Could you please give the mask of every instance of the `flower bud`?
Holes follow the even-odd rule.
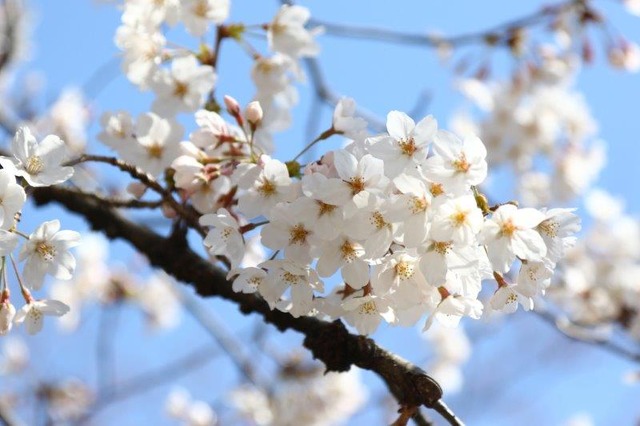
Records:
[[[147,189],[147,186],[140,182],[133,182],[128,185],[126,189],[129,194],[133,195],[136,199],[140,199],[143,196]]]
[[[8,297],[5,299],[3,294],[3,300],[0,304],[0,335],[5,335],[11,330],[16,311],[15,307],[11,304]]]
[[[245,113],[247,121],[251,124],[254,128],[258,126],[262,120],[263,116],[263,111],[261,106],[258,101],[252,101],[247,105]]]
[[[237,100],[231,96],[225,95],[224,98],[224,102],[228,112],[233,116],[235,117],[239,115],[240,115],[240,106]]]
[[[236,122],[240,127],[244,127],[244,120],[240,108],[240,106],[237,100],[231,96],[225,95],[224,98],[224,102],[228,113],[235,118]]]
[[[166,203],[163,203],[161,207],[161,211],[164,217],[168,218],[169,219],[174,219],[178,217],[178,215],[174,208],[170,206]]]
[[[625,40],[620,43],[620,45],[610,48],[608,52],[608,59],[610,64],[616,68],[625,70],[629,72],[636,72],[640,70],[640,48],[634,43],[629,42]]]

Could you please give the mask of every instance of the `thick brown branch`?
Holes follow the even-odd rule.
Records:
[[[84,217],[93,229],[103,232],[111,239],[120,238],[126,240],[147,257],[152,264],[163,269],[180,281],[192,285],[200,296],[215,296],[236,302],[243,313],[257,313],[280,330],[292,329],[305,334],[304,344],[312,353],[314,357],[324,362],[328,371],[346,372],[353,365],[375,372],[381,377],[397,400],[404,406],[418,406],[435,407],[443,394],[440,386],[420,368],[380,347],[370,338],[349,333],[340,320],[331,323],[308,317],[295,318],[288,314],[276,310],[272,311],[264,301],[250,294],[234,293],[223,272],[191,250],[183,241],[163,237],[142,226],[132,223],[98,201],[64,188],[37,188],[33,193],[34,201],[39,205],[55,202]]]

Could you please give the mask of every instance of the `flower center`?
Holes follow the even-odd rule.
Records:
[[[310,234],[310,231],[306,230],[302,224],[297,224],[290,229],[290,235],[289,244],[305,244],[307,236]]]
[[[319,217],[323,216],[327,214],[331,214],[336,208],[337,206],[324,203],[320,201],[316,201],[319,207],[318,217],[319,215]]]
[[[33,322],[38,322],[41,318],[43,315],[40,309],[36,308],[32,306],[28,313],[28,315]]]
[[[25,168],[27,172],[31,175],[36,175],[43,171],[45,166],[43,161],[42,161],[41,157],[35,155],[31,155],[27,160],[26,166]]]
[[[414,274],[414,270],[413,265],[408,262],[404,261],[399,261],[395,266],[395,270],[396,276],[401,278],[402,279],[406,279],[410,278]]]
[[[365,185],[364,178],[357,176],[359,177],[352,177],[347,183],[350,187],[353,195],[357,194],[365,189]]]
[[[234,232],[234,228],[230,227],[226,227],[222,229],[221,234],[220,234],[222,239],[226,242],[232,234]]]
[[[518,228],[513,222],[511,219],[509,219],[501,224],[501,232],[504,236],[511,237],[513,236],[518,229]]]
[[[370,218],[371,223],[375,226],[377,230],[381,230],[389,225],[382,214],[378,211],[374,211],[376,212],[373,212]]]
[[[179,81],[175,81],[174,86],[174,90],[173,92],[174,96],[178,97],[178,98],[182,99],[187,95],[188,91],[188,85],[185,83]]]
[[[247,282],[252,289],[257,290],[257,289],[260,285],[262,282],[262,278],[258,276],[253,276],[247,280]]]
[[[539,224],[537,228],[543,233],[552,238],[557,236],[559,225],[558,223],[551,220],[547,220]]]
[[[260,192],[264,197],[268,197],[276,193],[276,187],[274,183],[267,179],[264,179],[262,185],[257,188],[258,192]]]
[[[208,14],[209,8],[206,0],[199,0],[194,6],[192,10],[193,10],[193,14],[197,16],[202,18],[206,18],[207,14]]]
[[[455,226],[458,227],[464,225],[467,219],[467,212],[463,211],[459,211],[451,215],[451,219]]]
[[[164,150],[164,146],[158,142],[154,142],[154,143],[150,145],[146,148],[148,154],[150,158],[158,159],[162,158]]]
[[[457,172],[464,173],[468,172],[471,166],[469,162],[467,161],[465,153],[461,153],[459,157],[455,161],[451,161],[454,168]]]
[[[369,315],[377,313],[377,308],[374,301],[368,301],[366,302],[360,306],[359,311],[360,314],[365,314]]]
[[[277,35],[285,33],[287,28],[286,25],[278,23],[279,22],[273,22],[270,26],[270,28],[273,34]]]
[[[52,262],[56,254],[56,250],[53,246],[48,244],[45,242],[40,242],[36,244],[35,251],[41,256],[44,261],[48,262]]]
[[[401,149],[402,154],[408,156],[408,157],[412,157],[413,155],[417,150],[418,149],[413,138],[412,139],[411,137],[406,140],[403,139],[399,141],[400,151]]]
[[[438,183],[431,183],[429,189],[431,193],[434,197],[436,197],[443,194],[444,192],[443,185]]]
[[[291,273],[287,271],[286,270],[283,274],[283,280],[290,285],[294,285],[299,283],[299,279],[300,277]]]
[[[418,213],[426,211],[428,204],[425,198],[423,197],[418,197],[414,196],[411,200],[411,210],[413,214],[418,214]]]
[[[352,262],[356,257],[356,252],[354,247],[352,243],[348,241],[346,241],[341,245],[340,249],[341,255],[342,253],[342,258],[347,262]]]
[[[441,255],[445,255],[449,253],[451,246],[451,242],[434,242],[433,247],[433,248],[437,253]]]

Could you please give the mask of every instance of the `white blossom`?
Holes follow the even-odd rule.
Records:
[[[175,58],[172,62],[170,70],[164,69],[157,74],[153,81],[152,86],[157,96],[152,107],[154,111],[162,115],[172,115],[180,111],[194,112],[203,106],[207,93],[213,89],[217,78],[214,70],[210,65],[201,65],[193,55]]]
[[[296,58],[303,56],[314,56],[318,54],[319,48],[315,40],[318,30],[317,28],[310,31],[305,28],[305,26],[310,17],[310,13],[308,9],[302,6],[284,4],[280,8],[273,20],[268,26],[267,36],[270,49],[290,56]]]
[[[493,214],[491,220],[485,222],[483,230],[483,239],[488,249],[488,255],[494,269],[499,272],[507,272],[517,256],[521,259],[535,261],[541,261],[546,254],[547,250],[542,237],[534,228],[544,220],[544,214],[532,208],[519,209],[513,205],[507,204],[499,207]]]
[[[43,316],[54,316],[58,317],[64,315],[69,311],[69,307],[65,304],[56,300],[32,300],[26,304],[16,313],[14,321],[17,324],[25,323],[27,332],[31,335],[37,334],[43,328]]]
[[[244,255],[244,240],[239,230],[239,225],[235,218],[224,208],[220,208],[216,214],[206,214],[200,218],[199,223],[203,226],[212,226],[204,240],[204,244],[208,249],[209,254],[213,256],[220,255],[226,256],[229,260],[232,268],[236,268],[242,260]]]
[[[5,157],[0,157],[0,164],[3,168],[17,176],[24,178],[30,186],[37,187],[48,186],[61,183],[69,179],[74,173],[73,167],[63,166],[66,154],[64,142],[58,137],[54,135],[47,135],[39,144],[28,127],[19,127],[12,142],[12,152],[15,159],[9,159]]]
[[[74,231],[66,230],[60,231],[60,223],[57,219],[43,223],[29,236],[29,240],[24,244],[20,252],[19,259],[22,261],[26,260],[23,272],[26,287],[37,290],[42,286],[45,274],[49,274],[58,279],[67,280],[71,278],[76,265],[75,259],[68,250],[80,244],[80,234]]]
[[[180,18],[183,22],[187,30],[192,34],[199,37],[205,35],[208,29],[211,24],[220,24],[226,20],[229,14],[230,4],[230,0],[184,0],[180,2]]]

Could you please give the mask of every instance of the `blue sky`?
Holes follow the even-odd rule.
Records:
[[[593,413],[597,424],[629,424],[640,417],[638,406],[639,388],[621,384],[620,376],[634,366],[599,350],[568,341],[539,320],[521,313],[497,325],[471,324],[475,350],[465,370],[469,381],[469,393],[446,398],[470,424],[558,424],[578,411]],[[91,87],[95,117],[108,110],[125,109],[135,113],[144,112],[152,100],[149,94],[140,94],[118,71],[113,35],[120,19],[116,8],[84,0],[50,1],[32,1],[35,8],[35,38],[30,62],[23,69],[42,72],[46,79],[45,99],[52,99],[63,88],[84,85],[101,68],[104,78]],[[406,46],[395,46],[323,36],[320,62],[334,89],[382,117],[391,109],[410,110],[421,92],[431,94],[427,112],[435,115],[443,128],[463,98],[452,90],[451,66],[443,66],[432,50]],[[636,164],[640,154],[638,109],[635,102],[640,94],[640,77],[613,70],[604,63],[604,53],[598,48],[595,64],[584,69],[577,82],[600,126],[599,136],[608,143],[608,163],[598,185],[624,198],[631,213],[640,211],[640,198],[635,183],[640,182],[640,169]],[[374,0],[365,2],[311,1],[303,2],[319,20],[402,29],[411,32],[430,30],[452,35],[480,30],[536,9],[541,2],[523,2],[452,0],[447,2]],[[195,342],[205,341],[206,335],[188,319],[184,328],[146,339],[144,352],[135,343],[145,332],[139,314],[128,311],[121,319],[118,355],[121,376],[161,364]],[[63,338],[38,371],[84,374],[91,379],[95,319],[82,328],[80,338]],[[225,45],[219,68],[221,93],[233,94],[243,104],[250,100],[253,90],[246,85],[250,60],[235,44]],[[224,383],[234,383],[231,364],[222,358],[180,380],[199,397],[221,395]],[[301,86],[301,101],[295,111],[296,125],[275,140],[283,159],[298,151],[307,139],[306,120],[311,102],[309,87]],[[406,358],[419,362],[429,353],[425,345],[414,330],[382,329],[374,337]],[[140,412],[141,401],[154,407],[145,410],[145,421],[156,425],[166,421],[159,408],[167,391],[166,387],[105,411],[100,424],[110,424],[124,412]],[[232,20],[258,24],[269,20],[277,8],[276,1],[232,1]],[[627,14],[617,3],[599,0],[596,4],[610,16],[618,31],[640,43],[640,19]],[[207,302],[221,317],[228,318],[240,334],[249,329],[251,321],[237,314],[233,305],[219,301]],[[294,346],[300,343],[299,335],[273,335],[273,345]],[[353,424],[378,424],[375,410],[361,415]],[[31,342],[36,351],[45,351],[51,341],[41,335]],[[82,229],[81,221],[63,214],[64,227]],[[124,244],[116,244],[116,257],[126,257],[128,252]],[[58,214],[58,209],[46,209],[37,216],[45,218]],[[331,111],[325,108],[319,121],[330,124]],[[142,417],[137,414],[120,424],[137,424]],[[377,378],[367,375],[367,383],[378,387]],[[93,121],[89,135],[95,135],[99,126]],[[495,72],[504,74],[504,57]],[[89,348],[71,346],[87,341]],[[255,44],[264,47],[260,39]]]

